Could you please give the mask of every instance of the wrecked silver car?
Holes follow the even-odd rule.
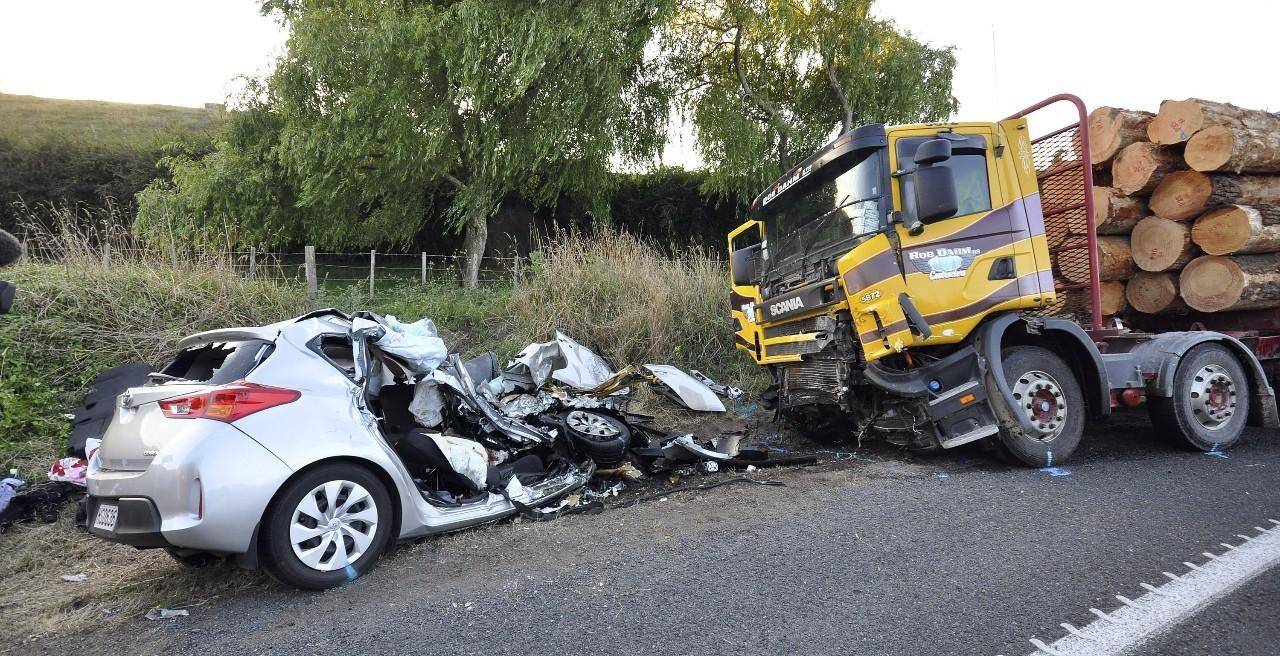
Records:
[[[87,530],[103,538],[144,548],[164,548],[183,563],[231,555],[248,568],[260,564],[282,582],[305,588],[331,588],[369,571],[385,548],[397,540],[459,529],[551,506],[586,485],[597,468],[620,468],[637,449],[648,449],[650,461],[674,455],[639,418],[625,413],[628,385],[637,380],[667,383],[671,396],[692,408],[720,404],[707,384],[677,371],[615,373],[600,357],[559,332],[551,342],[530,345],[502,370],[492,353],[468,361],[448,352],[429,319],[406,325],[390,316],[324,310],[263,327],[214,330],[183,339],[173,363],[119,396],[100,446],[89,461],[85,507]]]

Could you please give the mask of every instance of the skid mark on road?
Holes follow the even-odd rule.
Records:
[[[1068,634],[1049,645],[1034,637],[1030,641],[1036,649],[1028,656],[1097,656],[1126,654],[1172,628],[1198,611],[1229,594],[1250,580],[1280,563],[1280,521],[1270,520],[1270,528],[1254,527],[1257,532],[1255,536],[1237,535],[1243,542],[1236,545],[1221,543],[1225,550],[1222,554],[1203,552],[1208,561],[1201,565],[1185,562],[1188,572],[1181,575],[1164,572],[1169,581],[1159,586],[1141,583],[1146,593],[1134,599],[1115,595],[1121,606],[1109,614],[1093,607],[1089,611],[1099,618],[1082,628],[1061,624]]]

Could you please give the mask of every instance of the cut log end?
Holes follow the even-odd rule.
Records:
[[[1280,222],[1266,219],[1256,208],[1240,205],[1231,205],[1207,212],[1197,219],[1191,231],[1192,240],[1206,253],[1213,255],[1263,253],[1280,251]]]
[[[1098,107],[1089,114],[1088,122],[1091,162],[1096,166],[1110,161],[1121,149],[1134,142],[1145,140],[1148,123],[1153,119],[1153,113],[1108,107]]]
[[[1213,191],[1212,178],[1207,174],[1195,171],[1177,171],[1166,175],[1153,192],[1149,204],[1150,209],[1156,216],[1175,221],[1182,221],[1192,218],[1200,213],[1208,202]]]
[[[1101,283],[1099,289],[1102,315],[1111,316],[1121,313],[1126,307],[1126,299],[1125,294],[1126,286],[1123,281],[1108,281]]]
[[[1176,144],[1185,142],[1197,131],[1203,127],[1204,117],[1199,101],[1194,98],[1180,101],[1168,100],[1161,103],[1158,113],[1148,125],[1147,132],[1150,141],[1159,144]]]
[[[1098,258],[1099,281],[1117,281],[1127,279],[1136,269],[1131,252],[1129,236],[1101,236],[1096,239]],[[1061,252],[1058,261],[1061,276],[1068,281],[1079,284],[1086,284],[1090,282],[1088,254],[1088,248],[1075,248]]]
[[[1175,274],[1163,272],[1144,272],[1136,272],[1127,284],[1125,293],[1127,302],[1134,310],[1147,314],[1160,314],[1186,308],[1179,295]]]
[[[1136,142],[1127,146],[1116,155],[1112,163],[1112,185],[1124,195],[1140,194],[1152,191],[1167,174],[1181,166],[1181,159],[1175,151],[1149,142]]]
[[[1280,308],[1280,254],[1267,254],[1232,257],[1208,255],[1197,258],[1185,267],[1179,277],[1179,285],[1181,296],[1191,308],[1204,312],[1214,312],[1232,310]]]
[[[1181,269],[1194,257],[1194,246],[1191,240],[1189,228],[1186,224],[1152,216],[1145,218],[1136,225],[1131,234],[1131,250],[1136,266],[1144,271],[1157,272]]]
[[[1196,171],[1214,171],[1224,168],[1236,152],[1236,140],[1233,134],[1227,128],[1220,126],[1212,126],[1199,131],[1188,141],[1184,155],[1187,164]]]

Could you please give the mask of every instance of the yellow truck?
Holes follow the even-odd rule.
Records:
[[[729,233],[731,305],[738,347],[771,372],[773,384],[767,396],[787,425],[819,439],[857,438],[872,432],[911,449],[949,448],[984,439],[1025,465],[1043,467],[1066,461],[1078,445],[1087,419],[1107,416],[1115,406],[1147,404],[1152,421],[1185,446],[1208,451],[1230,447],[1248,424],[1280,426],[1268,365],[1256,354],[1277,351],[1277,334],[1223,330],[1134,331],[1101,314],[1086,110],[1080,99],[1063,93],[998,122],[862,126],[846,132],[783,175],[752,201],[749,220]],[[1066,108],[1073,118],[1067,126],[1033,135],[1029,119]]]

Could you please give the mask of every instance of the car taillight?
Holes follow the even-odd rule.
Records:
[[[201,394],[165,399],[158,403],[165,416],[171,418],[205,418],[230,423],[259,411],[292,402],[300,398],[300,391],[251,383],[241,381],[221,386]]]

